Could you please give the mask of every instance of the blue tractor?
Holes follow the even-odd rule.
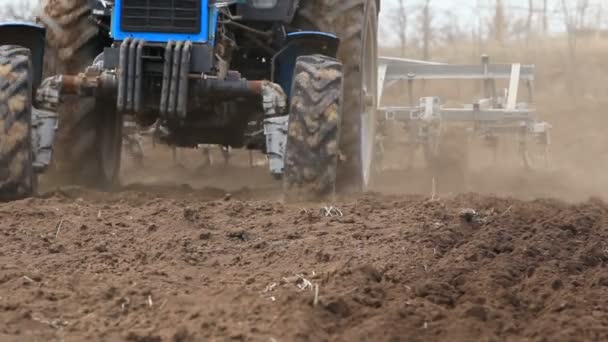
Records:
[[[48,119],[47,128],[58,117],[57,135],[34,127],[33,133],[53,141],[53,158],[42,167],[30,168],[20,179],[32,179],[50,163],[52,174],[66,182],[107,188],[116,184],[120,167],[123,123],[126,117],[133,118],[140,127],[151,127],[157,140],[176,147],[195,147],[203,143],[263,151],[268,156],[270,172],[282,180],[287,199],[318,199],[334,193],[337,188],[358,190],[369,186],[374,155],[377,97],[377,33],[379,0],[57,0],[46,0],[39,17],[40,33],[46,37],[44,45],[26,46],[32,51],[44,51],[44,67],[38,59],[35,73],[43,80],[32,84],[33,111]],[[34,185],[24,190],[8,196],[23,197],[36,190]],[[35,160],[40,151],[30,146],[29,155]],[[0,147],[10,134],[0,137]],[[10,186],[15,189],[21,187],[18,181]]]

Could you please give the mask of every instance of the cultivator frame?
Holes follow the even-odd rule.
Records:
[[[408,142],[416,147],[430,147],[437,150],[437,145],[441,140],[442,124],[468,124],[467,129],[471,136],[476,135],[480,137],[493,149],[497,150],[499,138],[507,135],[516,136],[518,140],[519,151],[523,164],[529,168],[548,165],[548,152],[550,144],[550,124],[538,120],[536,111],[532,105],[534,94],[535,66],[518,64],[490,64],[489,56],[483,55],[480,65],[448,64],[409,59],[385,57],[379,57],[379,85],[378,101],[380,105],[384,90],[398,82],[407,81],[407,106],[378,106],[379,118],[382,123],[399,122],[405,125],[408,136]],[[427,81],[431,80],[458,80],[481,81],[484,95],[482,99],[461,107],[444,107],[438,97],[422,97],[417,102],[414,98],[414,82]],[[541,146],[542,154],[540,162],[531,157],[530,148],[531,142]],[[509,85],[502,97],[497,94],[496,84],[497,80],[509,80]],[[528,102],[518,102],[519,88],[523,82],[527,89]]]

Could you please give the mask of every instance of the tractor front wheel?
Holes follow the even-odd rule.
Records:
[[[4,201],[24,198],[36,193],[37,177],[34,171],[31,130],[32,107],[31,103],[32,81],[32,70],[29,49],[17,46],[0,46],[0,200]]]
[[[290,107],[288,134],[286,146],[285,165],[283,178],[286,201],[305,201],[322,199],[333,194],[335,190],[337,165],[339,152],[338,145],[340,133],[343,79],[341,63],[332,58],[320,55],[298,57],[296,63],[293,83],[291,91],[292,97]]]
[[[83,185],[98,188],[104,190],[112,187],[117,183],[120,169],[122,149],[122,140],[123,117],[117,111],[113,101],[89,98],[79,100],[79,111],[62,113],[66,116],[59,119],[60,133],[57,144],[63,148],[58,150],[50,176],[51,182],[61,184]]]
[[[301,1],[294,23],[298,29],[323,31],[335,33],[340,40],[337,59],[343,64],[344,85],[342,126],[339,147],[341,156],[338,168],[338,191],[366,190],[370,187],[376,158],[376,139],[378,84],[378,69],[377,62],[378,2],[374,0],[346,0],[340,1],[318,0]]]

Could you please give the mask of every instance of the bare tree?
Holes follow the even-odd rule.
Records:
[[[576,19],[572,17],[566,0],[561,0],[561,4],[564,20],[564,24],[566,29],[568,40],[569,53],[571,62],[574,62],[575,58],[577,41],[576,40]]]
[[[587,17],[590,6],[589,0],[577,0],[574,14],[568,6],[568,1],[564,0],[561,0],[561,4],[565,27],[567,32],[570,61],[574,64],[576,57],[578,38],[578,33],[587,29]]]
[[[532,0],[528,0],[528,13],[526,23],[526,45],[528,45],[530,41],[532,33],[532,24],[534,12],[534,1]]]
[[[501,44],[504,43],[504,39],[505,21],[504,8],[502,0],[496,0],[495,8],[494,23],[494,39]]]
[[[406,8],[406,0],[398,0],[398,9],[395,15],[395,21],[397,30],[397,34],[399,39],[401,56],[406,56],[406,51],[408,40],[408,36],[407,32],[408,26],[408,14]]]
[[[423,50],[423,60],[429,60],[431,56],[430,55],[430,45],[432,37],[431,26],[432,16],[430,8],[431,0],[424,0],[424,4],[422,10],[421,22],[422,30],[423,38],[422,36]]]
[[[577,26],[577,30],[582,30],[586,28],[587,24],[586,25],[587,12],[589,8],[589,0],[578,0],[577,5],[577,15],[578,19]]]
[[[595,22],[596,30],[596,35],[599,37],[601,33],[602,29],[602,25],[604,21],[603,15],[603,11],[604,9],[602,5],[603,4],[599,4],[596,13],[596,19],[595,17],[596,23]]]
[[[547,34],[548,32],[548,0],[543,0],[542,19],[542,28],[543,34]]]
[[[459,22],[459,18],[457,13],[451,12],[447,12],[445,15],[447,20],[445,24],[438,28],[439,37],[436,38],[447,45],[457,46],[456,44],[458,40],[467,35],[467,32],[463,32]]]

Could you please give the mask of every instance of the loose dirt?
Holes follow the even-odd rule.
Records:
[[[40,197],[0,205],[0,341],[433,341],[608,340],[608,206],[597,198],[571,205],[557,200],[524,200],[475,194],[428,196],[369,194],[339,198],[327,204],[281,204],[276,186],[263,169],[220,165],[195,171],[198,153],[182,155],[183,168],[160,162],[161,176],[146,176],[132,171],[129,185],[110,194],[77,188],[51,190]]]

